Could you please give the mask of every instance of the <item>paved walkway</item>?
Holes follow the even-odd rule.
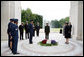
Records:
[[[58,46],[54,46],[48,47],[38,45],[37,43],[45,38],[45,34],[44,33],[40,33],[40,36],[38,37],[33,37],[33,44],[29,44],[29,40],[28,39],[26,40],[27,39],[21,40],[19,40],[18,45],[18,52],[21,53],[17,55],[13,55],[8,47],[8,45],[7,41],[2,41],[1,44],[1,56],[83,56],[83,42],[79,41],[74,41],[71,39],[70,38],[70,43],[69,44],[65,44],[65,39],[63,35],[58,33],[50,33],[50,39],[53,39],[57,41],[58,42]]]

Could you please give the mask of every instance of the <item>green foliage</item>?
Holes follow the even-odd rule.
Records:
[[[56,27],[54,28],[59,28],[60,26],[60,24],[58,20],[55,20],[51,21],[51,23],[53,28]]]
[[[69,17],[65,17],[67,18],[63,18],[58,21],[59,20],[52,20],[51,22],[52,28],[62,28],[64,24],[66,21],[69,22]]]
[[[21,22],[27,23],[26,22],[27,20],[29,24],[31,19],[34,21],[34,25],[38,24],[36,23],[39,22],[41,28],[42,28],[43,20],[43,16],[37,14],[33,14],[31,10],[32,9],[27,8],[27,10],[22,10],[21,13]]]

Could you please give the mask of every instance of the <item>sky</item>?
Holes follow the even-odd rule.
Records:
[[[25,9],[30,8],[32,12],[33,13],[38,14],[43,16],[43,19],[48,21],[55,20],[55,19],[60,20],[62,18],[64,18],[70,15],[70,1],[21,1],[21,5],[22,9],[27,10]]]

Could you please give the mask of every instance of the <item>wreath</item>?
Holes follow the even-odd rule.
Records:
[[[37,44],[40,44],[42,46],[57,46],[58,44],[59,43],[54,40],[49,40],[45,39],[41,41]]]

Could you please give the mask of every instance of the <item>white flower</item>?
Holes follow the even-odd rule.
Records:
[[[51,40],[47,40],[47,43],[50,44],[51,44]]]

